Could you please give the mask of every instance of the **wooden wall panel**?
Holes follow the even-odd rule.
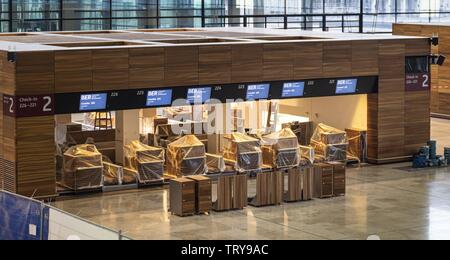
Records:
[[[449,98],[450,86],[450,64],[447,60],[443,66],[439,66],[433,65],[431,69],[431,101],[430,105],[432,113],[444,114],[450,116],[450,106],[448,103],[447,98]],[[450,55],[450,27],[447,25],[426,25],[404,24],[395,24],[394,27],[393,33],[397,35],[420,36],[426,37],[439,36],[439,46],[431,46],[431,52],[435,54],[443,54],[449,57]],[[410,55],[418,52],[421,44],[424,47],[426,40],[421,40],[422,44],[417,41],[412,40],[407,42],[407,53]],[[413,51],[411,44],[415,44],[418,51]]]
[[[424,91],[418,91],[416,92],[411,92],[405,93],[405,154],[413,154],[417,153],[418,147],[424,146],[430,138],[431,127],[430,112],[430,92]]]
[[[17,177],[18,193],[26,196],[43,197],[54,196],[56,193],[56,177],[55,154],[56,152],[54,140],[54,133],[55,125],[53,116],[46,116],[44,117],[36,117],[20,118],[16,119],[16,131],[17,139],[16,143],[17,165]]]
[[[380,44],[379,51],[379,73],[381,80],[385,79],[390,80],[392,79],[405,80],[405,44],[399,44],[395,42],[384,42]],[[406,89],[396,86],[392,86],[396,89],[393,91],[403,91]],[[381,85],[380,92],[387,91],[391,91],[388,89],[384,89]]]
[[[295,47],[291,54],[294,58],[294,73],[293,77],[296,79],[310,79],[319,78],[323,77],[323,43],[319,42],[307,42],[295,44]]]
[[[3,152],[3,105],[0,105],[0,189],[4,189],[4,170],[3,159],[4,161]],[[0,100],[3,100],[3,95],[4,94],[0,93]]]
[[[7,52],[1,51],[0,54],[0,74],[1,92],[5,94],[14,95],[15,89],[15,63],[11,62],[9,62],[7,56]]]
[[[117,89],[129,89],[129,77],[128,79],[129,71],[129,56],[128,49],[113,49],[109,50],[92,50],[93,72],[93,90],[96,91],[108,90]]]
[[[47,94],[55,92],[54,58],[54,52],[44,51],[38,52],[17,52],[16,64],[15,95]]]
[[[85,92],[93,91],[93,71],[92,51],[59,51],[55,53],[55,92],[58,93]]]
[[[344,75],[352,75],[352,43],[345,41],[340,41],[338,42],[325,42],[323,46],[323,72],[325,77],[338,77]]]
[[[242,82],[255,82],[263,80],[263,44],[250,44],[248,45],[245,44],[241,45],[232,45],[232,81],[237,83]]]
[[[379,94],[378,107],[379,111],[378,124],[378,158],[392,158],[405,156],[403,147],[405,142],[404,135],[405,137],[404,110],[404,102],[405,104],[404,92],[399,92],[385,93]]]
[[[368,148],[368,158],[376,160],[378,157],[378,101],[378,94],[372,94],[368,95],[368,114],[367,118],[368,122],[367,130]]]
[[[450,27],[448,26],[440,26],[439,29],[439,52],[446,54],[450,54]]]
[[[353,41],[352,44],[352,76],[365,76],[378,75],[379,71],[378,58],[378,41]]]
[[[232,68],[232,51],[231,46],[200,46],[199,49],[199,84],[223,84],[231,82]]]
[[[263,54],[264,69],[263,70],[263,80],[271,81],[284,80],[294,79],[294,63],[295,59],[291,52],[295,48],[295,44],[264,44],[263,49],[264,53]]]
[[[379,46],[379,84],[378,107],[378,159],[402,157],[407,155],[404,150],[405,138],[405,60],[405,45],[394,41],[382,41]]]
[[[2,148],[3,152],[2,157],[3,186],[4,189],[11,192],[17,192],[16,171],[16,147],[15,142],[16,138],[15,131],[16,119],[8,116],[3,116],[2,139]]]
[[[171,86],[196,85],[198,84],[198,46],[192,47],[167,47],[165,51],[165,86]]]
[[[164,72],[165,62],[165,52],[164,48],[134,48],[129,50],[129,87],[133,89],[155,87],[159,87],[164,86],[164,78],[165,70]]]
[[[409,56],[422,56],[429,55],[431,51],[430,44],[428,39],[420,39],[418,40],[409,40],[405,42],[406,46],[406,55]]]

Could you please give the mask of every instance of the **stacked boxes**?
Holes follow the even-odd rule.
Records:
[[[322,159],[327,162],[334,161],[346,161],[347,157],[348,141],[346,132],[337,129],[323,124],[319,124],[315,131],[313,136],[311,139],[311,145],[314,149],[316,154]]]
[[[447,165],[450,165],[450,148],[446,147],[445,149],[444,147],[444,157],[447,163]]]
[[[413,168],[423,168],[430,167],[445,166],[449,165],[450,161],[450,148],[444,148],[444,155],[437,155],[437,142],[432,140],[427,142],[428,146],[421,147],[418,154],[414,155],[413,160]]]
[[[300,156],[298,142],[297,138],[293,132],[290,128],[285,128],[280,131],[263,137],[263,144],[262,148],[263,156],[263,163],[277,169],[284,168],[295,167],[299,165],[300,161]]]
[[[94,145],[85,144],[71,147],[64,154],[63,163],[64,164],[61,183],[68,188],[76,191],[80,190],[96,188],[101,188],[103,185],[103,172],[102,155],[96,148]]]
[[[224,136],[224,158],[233,164],[236,170],[240,172],[256,171],[262,169],[262,152],[260,142],[259,140],[244,134],[236,132],[230,135]]]
[[[427,142],[427,144],[429,148],[429,155],[430,165],[433,166],[438,166],[439,162],[437,156],[437,142],[433,140],[431,140]]]
[[[164,171],[165,154],[163,149],[149,146],[142,143],[138,141],[134,141],[129,145],[125,146],[124,150],[125,154],[125,168],[127,168],[130,174],[133,170],[136,174],[139,183],[144,184],[150,182],[156,181],[160,181],[163,179]]]
[[[168,173],[173,176],[179,177],[193,175],[201,175],[207,173],[206,157],[206,153],[204,144],[196,137],[193,135],[187,135],[168,145],[167,153],[168,159],[167,161]]]

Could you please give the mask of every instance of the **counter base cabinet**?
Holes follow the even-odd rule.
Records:
[[[219,176],[217,183],[217,200],[213,204],[213,209],[216,211],[222,211],[240,209],[247,207],[248,203],[247,199],[248,195],[248,189],[247,187],[248,183],[248,179],[247,175],[243,174],[237,174],[239,175]]]
[[[233,182],[233,203],[232,205],[233,209],[243,209],[248,206],[248,179],[247,175],[243,174],[237,174],[239,175],[235,175]]]
[[[257,207],[274,205],[278,205],[282,203],[283,199],[284,187],[284,175],[282,171],[277,171],[273,172],[263,172],[257,173],[256,182],[256,196],[250,199],[251,203],[250,204]]]
[[[314,171],[312,167],[305,167],[300,169],[302,180],[302,200],[305,201],[312,200],[313,198],[314,183],[313,180]]]
[[[303,180],[301,172],[299,168],[292,168],[294,169],[289,169],[287,173],[288,177],[287,191],[285,192],[284,196],[284,200],[287,202],[292,202],[301,201],[302,199],[302,188]]]
[[[330,164],[333,168],[333,196],[345,196],[346,192],[346,165],[342,163],[330,163]]]
[[[287,171],[288,179],[287,190],[285,193],[284,199],[286,202],[307,201],[313,198],[313,167],[299,167],[297,168],[292,168]]]
[[[195,185],[195,181],[185,178],[175,179],[170,181],[170,210],[172,214],[180,216],[187,216],[194,215],[196,211],[196,202]]]
[[[333,166],[332,166],[328,164],[315,164],[314,167],[314,198],[329,198],[333,197]]]
[[[220,176],[217,181],[217,199],[213,204],[213,209],[216,211],[222,211],[231,210],[232,208],[232,202],[233,194],[232,196],[233,191],[232,186],[234,176]]]
[[[199,176],[193,176],[187,177],[190,179],[194,181],[195,181],[195,209],[197,214],[209,213],[212,207],[212,183],[211,179],[205,176]]]

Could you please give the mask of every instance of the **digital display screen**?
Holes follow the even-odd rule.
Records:
[[[165,106],[170,106],[172,103],[172,89],[168,89],[166,90],[151,90],[147,92],[146,106],[148,107]]]
[[[345,79],[343,80],[338,80],[337,83],[336,90],[336,94],[349,94],[356,93],[357,81],[357,79]]]
[[[256,84],[254,85],[248,85],[247,90],[246,100],[251,100],[268,99],[269,95],[270,88],[270,84]]]
[[[193,104],[201,104],[211,99],[211,94],[212,88],[210,87],[205,87],[203,88],[189,88],[187,94],[187,99],[188,103]]]
[[[282,92],[282,96],[283,98],[296,97],[300,97],[304,96],[305,84],[304,82],[292,82],[288,83],[284,83]]]
[[[107,93],[99,93],[97,94],[85,94],[81,95],[80,100],[80,105],[79,110],[81,111],[102,110],[106,109],[107,97]]]

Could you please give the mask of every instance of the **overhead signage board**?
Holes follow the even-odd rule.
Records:
[[[337,78],[302,80],[280,81],[257,83],[242,83],[204,86],[185,86],[166,88],[138,89],[134,90],[117,90],[105,92],[73,93],[65,93],[55,94],[54,101],[54,113],[59,114],[79,113],[104,110],[111,111],[116,111],[132,109],[139,109],[151,107],[166,107],[170,106],[177,100],[184,100],[183,104],[202,104],[207,103],[211,100],[215,100],[223,103],[233,101],[237,102],[255,100],[268,100],[336,96],[346,95],[378,93],[378,76],[366,76],[354,78]],[[52,99],[52,108],[53,106],[53,96]]]

